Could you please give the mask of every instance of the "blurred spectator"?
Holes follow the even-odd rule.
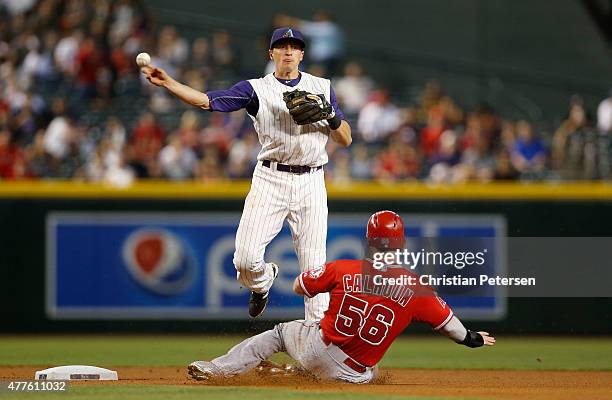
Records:
[[[111,65],[116,75],[117,79],[121,80],[131,75],[133,71],[133,60],[127,52],[121,42],[114,42],[112,46],[110,54],[110,59]]]
[[[306,72],[310,73],[312,75],[319,77],[324,77],[328,75],[327,70],[325,66],[321,64],[311,64],[308,68]]]
[[[3,96],[8,102],[9,107],[11,112],[16,112],[22,109],[27,101],[27,89],[25,88],[23,83],[21,84],[17,81],[15,76],[12,72],[7,72],[4,81],[4,92]]]
[[[24,79],[30,80],[34,77],[44,76],[50,74],[50,60],[43,66],[43,58],[41,51],[42,44],[36,36],[30,35],[26,40],[27,53],[24,58],[20,68],[20,71]]]
[[[36,134],[33,143],[26,148],[27,168],[26,174],[28,177],[44,179],[45,178],[55,177],[57,175],[56,171],[59,165],[59,160],[55,159],[45,150],[44,133],[41,131]]]
[[[181,66],[188,59],[189,53],[189,47],[187,41],[181,37],[173,26],[164,26],[159,34],[157,55],[174,66]]]
[[[577,100],[571,102],[569,112],[568,118],[562,123],[554,134],[552,142],[552,149],[551,160],[553,168],[558,169],[566,169],[575,170],[580,158],[582,158],[582,147],[581,138],[578,134],[580,131],[587,127],[588,123],[586,111],[581,101]]]
[[[126,130],[122,122],[118,118],[111,116],[106,120],[105,137],[109,142],[112,149],[117,152],[121,152],[126,142]]]
[[[32,142],[34,136],[38,128],[39,122],[46,110],[43,100],[28,93],[26,96],[25,102],[20,110],[16,110],[13,114],[12,122],[9,125],[12,131],[13,137],[12,141],[19,146],[24,146]]]
[[[463,124],[464,116],[463,110],[460,108],[450,96],[444,96],[440,98],[439,103],[438,104],[444,119],[445,123],[448,127],[453,128]]]
[[[428,159],[431,166],[429,173],[429,180],[435,183],[452,182],[456,180],[456,176],[459,169],[455,168],[461,160],[461,154],[459,151],[457,134],[451,130],[445,130],[440,137],[440,143],[439,150]]]
[[[375,168],[375,177],[377,180],[386,181],[411,180],[416,178],[419,172],[420,164],[417,151],[412,145],[402,142],[396,138],[390,141],[388,146],[381,154],[378,161],[378,165]]]
[[[168,139],[168,144],[161,151],[159,155],[160,166],[165,177],[169,178],[171,180],[185,180],[193,176],[197,165],[197,158],[192,149],[183,145],[179,136],[177,135],[171,135]]]
[[[194,40],[192,46],[190,56],[187,65],[189,68],[197,71],[201,73],[208,73],[212,62],[211,59],[210,49],[208,39],[204,37],[199,37]]]
[[[91,13],[91,3],[83,0],[68,0],[65,1],[62,15],[60,15],[58,23],[59,27],[63,30],[72,30],[80,26],[85,26],[86,19]]]
[[[35,31],[40,31],[46,28],[54,26],[56,22],[60,8],[58,6],[59,0],[42,0],[38,2],[37,9],[29,16],[29,20],[30,24],[34,27]]]
[[[106,122],[106,127],[103,137],[98,146],[90,152],[87,163],[81,173],[86,179],[97,182],[104,180],[105,174],[110,168],[114,168],[120,164],[120,160],[123,156],[124,150],[124,145],[126,141],[126,131],[121,121],[114,117],[109,117]]]
[[[401,121],[399,109],[390,102],[389,94],[383,90],[377,90],[372,93],[370,100],[362,109],[358,118],[357,127],[363,139],[369,143],[381,143],[393,132],[399,127]]]
[[[345,67],[344,72],[344,76],[338,79],[334,83],[334,89],[342,109],[344,113],[355,117],[366,103],[374,87],[374,83],[372,79],[364,75],[362,68],[357,62],[350,62]]]
[[[44,135],[44,142],[46,151],[54,157],[60,160],[64,158],[68,153],[70,144],[73,140],[75,136],[74,124],[71,118],[65,113],[65,103],[63,99],[56,99],[53,104],[53,112],[55,116],[47,128]]]
[[[456,133],[451,130],[445,130],[440,136],[440,144],[437,151],[430,157],[429,161],[431,165],[442,163],[451,167],[459,163],[461,159],[461,154],[458,147],[458,141]]]
[[[225,123],[225,116],[220,113],[214,113],[210,115],[209,126],[203,130],[202,135],[201,145],[203,149],[214,147],[217,151],[217,155],[224,160],[229,152],[230,143],[234,136],[232,132]]]
[[[330,14],[324,10],[319,10],[314,13],[312,21],[298,20],[296,25],[307,38],[308,44],[308,51],[306,56],[311,63],[318,64],[322,64],[331,73],[335,73],[339,61],[344,49],[344,36],[342,31],[338,25],[333,21]]]
[[[353,155],[351,162],[351,174],[355,179],[360,180],[367,180],[372,179],[373,175],[372,170],[372,162],[370,159],[367,146],[358,143],[352,145]]]
[[[96,85],[100,76],[101,69],[103,66],[103,56],[99,48],[98,49],[99,44],[95,43],[93,39],[89,37],[84,39],[79,48],[77,53],[75,66],[77,89],[82,98],[92,98],[97,94],[96,89]]]
[[[203,156],[198,165],[197,172],[197,179],[204,182],[215,181],[223,179],[225,175],[223,169],[221,165],[221,161],[219,156],[218,151],[215,147],[205,147]]]
[[[10,15],[14,16],[17,15],[22,14],[31,9],[36,4],[36,0],[1,0],[0,5],[6,7],[6,8]]]
[[[131,34],[134,27],[134,20],[136,12],[131,1],[127,0],[121,0],[113,2],[112,11],[112,22],[109,31],[111,42],[120,43],[124,41]]]
[[[519,178],[519,173],[512,164],[510,153],[507,149],[503,149],[498,151],[495,160],[495,167],[493,177],[494,180],[515,180]]]
[[[128,165],[125,161],[124,155],[120,155],[118,162],[114,165],[111,165],[106,171],[104,175],[104,182],[112,186],[122,188],[130,186],[134,181],[136,177],[134,170]]]
[[[428,112],[427,125],[420,131],[419,140],[421,149],[426,157],[430,157],[439,150],[439,141],[441,136],[445,129],[445,125],[444,116],[441,107],[431,107]]]
[[[232,143],[228,157],[227,170],[229,178],[248,178],[251,176],[257,162],[257,156],[259,152],[259,144],[256,132],[250,131],[245,134],[242,139],[235,139]]]
[[[483,104],[478,107],[475,112],[480,121],[482,133],[491,146],[495,146],[499,142],[500,126],[500,119],[496,112],[487,104]]]
[[[522,120],[516,123],[517,138],[512,154],[512,164],[520,173],[535,172],[539,172],[544,169],[546,160],[546,151],[542,142],[539,138],[534,135],[532,126],[529,122]]]
[[[235,73],[237,72],[239,66],[238,53],[233,47],[231,35],[226,31],[218,31],[213,34],[212,49],[211,48],[212,61],[215,73],[221,76],[225,76],[228,72]]]
[[[84,171],[83,173],[86,180],[93,182],[99,182],[103,181],[105,174],[106,170],[104,160],[104,149],[105,147],[103,143],[101,143],[91,156],[87,162],[84,167]]]
[[[430,108],[431,108],[439,104],[441,97],[442,99],[443,92],[442,87],[439,81],[435,80],[429,80],[425,85],[420,95],[420,108],[418,111],[418,116],[419,120],[424,121],[427,119]]]
[[[151,112],[145,112],[141,117],[133,132],[131,139],[130,156],[128,163],[139,178],[155,177],[158,172],[155,164],[157,163],[158,154],[164,142],[165,135],[163,129]]]
[[[350,155],[348,150],[344,148],[341,148],[334,152],[334,153],[329,166],[326,172],[328,177],[331,177],[334,183],[339,184],[344,184],[352,182],[351,172],[351,168]]]
[[[185,83],[196,90],[203,92],[207,91],[207,86],[208,82],[206,78],[207,74],[194,69],[195,70],[188,70],[184,73]]]
[[[6,129],[0,129],[0,179],[17,179],[22,178],[26,175],[25,159],[23,151],[11,141],[11,133]]]
[[[60,71],[68,78],[74,77],[76,71],[77,55],[82,42],[84,38],[83,32],[79,30],[76,30],[59,40],[54,52],[54,59]]]
[[[83,178],[85,172],[82,168],[85,164],[85,154],[81,151],[80,142],[78,139],[78,131],[74,129],[72,140],[68,141],[67,151],[59,167],[57,177],[62,179],[79,178]]]
[[[397,131],[398,136],[402,141],[413,144],[417,142],[417,132],[421,129],[417,120],[417,111],[415,107],[410,106],[405,108],[400,109],[400,125]]]
[[[482,130],[479,129],[474,131],[473,141],[470,146],[463,151],[461,162],[453,168],[452,182],[464,182],[472,180],[484,181],[488,181],[492,179],[494,172],[495,162],[495,158],[492,152],[492,143]]]
[[[472,112],[468,114],[465,129],[460,139],[460,150],[463,152],[471,148],[475,147],[477,143],[481,140],[481,137],[484,137],[484,132],[482,128],[481,118],[475,113]]]
[[[501,147],[509,152],[514,148],[515,138],[516,140],[515,126],[514,122],[509,120],[504,120],[501,124],[501,131],[500,135]]]
[[[612,88],[609,93],[608,98],[604,99],[599,105],[597,111],[598,125],[598,129],[602,132],[608,134],[612,133]]]
[[[200,133],[199,118],[195,111],[191,110],[187,110],[181,116],[179,128],[175,131],[175,135],[179,137],[182,145],[192,150],[196,154],[201,154],[200,144],[201,140]]]

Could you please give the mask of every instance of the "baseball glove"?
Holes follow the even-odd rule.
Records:
[[[297,89],[293,91],[288,91],[283,93],[283,99],[285,102],[294,121],[299,125],[304,125],[335,117],[335,113],[332,106],[325,98],[324,94],[314,94]]]

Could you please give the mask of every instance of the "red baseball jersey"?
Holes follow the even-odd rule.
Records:
[[[330,292],[330,300],[329,307],[320,323],[321,328],[326,336],[349,356],[364,366],[374,366],[381,358],[398,335],[413,321],[427,322],[434,330],[439,330],[451,320],[453,313],[444,300],[438,297],[430,287],[419,284],[417,275],[401,267],[392,267],[381,270],[374,269],[370,263],[360,260],[338,260],[301,274],[298,279],[303,290],[309,298],[321,293]]]

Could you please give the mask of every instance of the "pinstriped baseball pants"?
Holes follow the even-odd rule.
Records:
[[[327,197],[323,169],[301,174],[290,173],[276,170],[276,164],[272,163],[271,168],[265,167],[259,162],[254,172],[251,187],[246,199],[236,238],[236,249],[233,260],[237,273],[237,278],[241,284],[253,291],[261,293],[269,290],[273,282],[273,271],[269,263],[264,262],[264,255],[266,247],[279,232],[285,220],[288,221],[301,271],[307,271],[322,265],[326,262],[327,210]],[[329,293],[316,295],[313,299],[305,298],[305,319],[310,320],[320,320],[328,307]]]
[[[209,362],[214,372],[223,376],[230,377],[247,372],[274,354],[280,352],[285,352],[291,357],[298,362],[301,367],[321,378],[341,380],[353,383],[368,383],[377,376],[378,367],[369,368],[363,373],[357,372],[346,366],[342,361],[347,357],[340,349],[333,345],[328,347],[322,341],[317,321],[296,320],[278,324],[272,329],[247,339],[230,349],[227,354],[216,358]]]

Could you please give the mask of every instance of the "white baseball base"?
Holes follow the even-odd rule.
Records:
[[[93,366],[77,365],[70,365],[68,366],[61,366],[50,368],[35,372],[35,380],[118,380],[117,372],[107,369]]]

